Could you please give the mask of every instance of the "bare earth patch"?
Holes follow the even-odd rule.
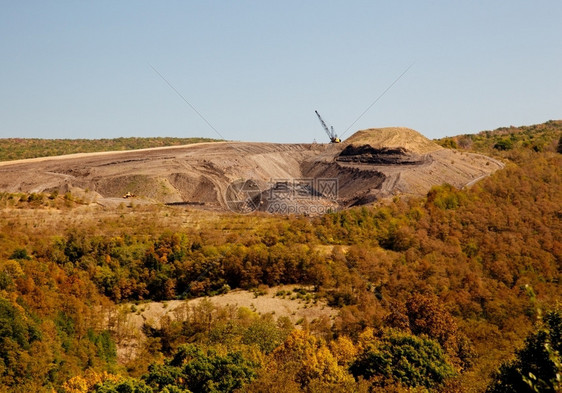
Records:
[[[326,305],[324,301],[306,301],[295,297],[293,289],[301,286],[291,285],[280,286],[268,288],[265,294],[257,296],[253,291],[235,290],[218,296],[201,298],[189,300],[173,300],[162,302],[149,302],[136,305],[130,303],[121,305],[119,325],[119,330],[124,334],[118,345],[118,361],[123,362],[130,360],[136,356],[140,347],[146,338],[141,330],[145,323],[158,329],[164,316],[174,320],[183,313],[177,311],[186,305],[191,308],[197,306],[201,301],[206,300],[219,307],[232,306],[239,308],[244,307],[260,314],[272,314],[274,318],[285,317],[289,318],[293,324],[298,324],[305,319],[310,322],[322,317],[332,320],[337,315],[337,310]],[[292,293],[282,297],[276,295],[280,291]]]

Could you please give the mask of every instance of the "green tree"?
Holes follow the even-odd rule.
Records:
[[[511,150],[513,147],[513,142],[509,139],[500,139],[494,146],[494,148],[498,150]]]
[[[31,258],[25,248],[19,248],[15,250],[14,250],[10,257],[10,259],[19,260],[23,259],[28,260],[32,259]]]
[[[174,386],[183,389],[188,389],[194,392],[209,393],[215,393],[232,392],[255,379],[257,375],[256,370],[257,364],[244,358],[241,353],[229,353],[223,356],[211,348],[205,352],[194,345],[181,345],[174,356],[163,365],[151,365],[148,373],[144,378],[148,385],[160,391],[166,387],[170,389]]]
[[[33,376],[29,374],[27,368],[31,360],[28,352],[32,343],[41,339],[40,332],[35,323],[16,305],[5,299],[0,298],[0,384],[4,384],[9,385],[21,383],[23,378],[32,378]]]
[[[88,339],[95,344],[97,351],[98,356],[109,364],[115,364],[117,356],[116,345],[108,331],[103,331],[97,334],[91,329],[89,329],[87,335]]]
[[[350,371],[356,378],[361,376],[368,380],[372,378],[375,385],[385,385],[389,379],[411,387],[423,386],[429,388],[439,385],[454,374],[454,370],[447,362],[440,346],[435,341],[394,330],[388,330],[382,338],[367,346],[350,366]]]
[[[446,148],[455,149],[459,148],[458,147],[456,142],[455,139],[451,138],[444,138],[438,142],[440,145]]]
[[[264,353],[269,353],[284,341],[289,331],[284,330],[277,326],[277,325],[270,313],[253,321],[251,325],[247,328],[242,337],[242,343],[249,345],[257,345]]]
[[[548,313],[544,319],[544,324],[538,331],[527,338],[524,348],[518,352],[515,360],[503,364],[494,376],[494,380],[487,390],[488,393],[507,393],[558,392],[562,390],[562,359],[560,355],[562,351],[562,317],[559,311]]]

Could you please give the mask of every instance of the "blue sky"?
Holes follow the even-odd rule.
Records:
[[[562,117],[562,2],[556,1],[242,1],[112,1],[3,1],[0,16],[0,137],[81,138],[108,138],[126,136],[222,137],[234,140],[284,142],[324,141],[326,137],[313,111],[318,110],[340,135],[412,63],[412,67],[343,137],[363,128],[398,126],[413,128],[432,138],[515,125],[534,124]],[[160,78],[151,65],[206,118],[216,131],[210,127]]]

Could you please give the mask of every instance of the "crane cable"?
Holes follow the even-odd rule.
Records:
[[[415,63],[416,62],[414,62],[407,67],[381,94],[354,120],[340,136],[340,139],[343,139],[343,136],[350,130],[352,126],[364,116],[371,108],[373,106],[396,84],[412,67]]]
[[[222,134],[199,112],[173,85],[154,67],[150,63],[149,65],[158,76],[177,94],[195,113],[214,131],[221,139],[226,140]]]

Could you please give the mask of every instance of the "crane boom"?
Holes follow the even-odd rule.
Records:
[[[329,136],[331,143],[340,143],[341,141],[337,136],[335,132],[334,133],[333,125],[330,130],[322,118],[318,111],[315,111],[315,112],[323,127],[328,136]]]
[[[331,137],[331,134],[329,129],[324,121],[318,112],[319,111],[315,111],[315,112],[323,127],[326,133]]]

